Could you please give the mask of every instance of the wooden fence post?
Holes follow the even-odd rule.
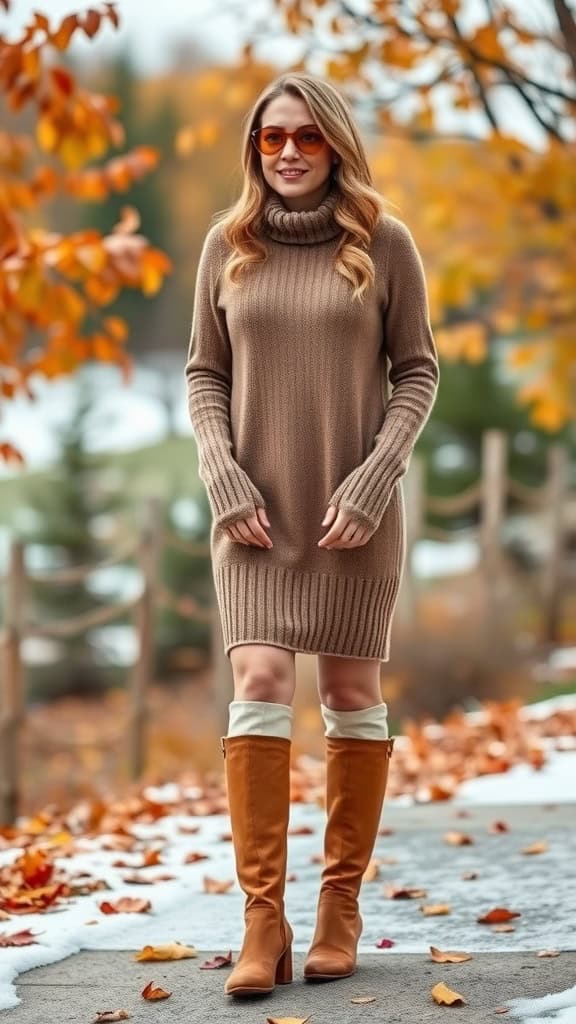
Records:
[[[495,626],[498,622],[499,597],[501,592],[499,574],[502,568],[501,549],[501,533],[506,508],[507,454],[507,437],[502,431],[493,429],[484,432],[482,442],[482,465],[480,511],[480,547],[485,586],[485,613]]]
[[[25,582],[24,547],[21,541],[14,540],[11,544],[7,581],[5,639],[4,649],[0,651],[0,662],[3,670],[0,682],[0,825],[12,824],[16,820],[20,803],[20,734],[24,716],[24,680],[21,653],[24,614]]]
[[[543,634],[545,641],[552,644],[558,642],[560,638],[562,595],[562,562],[564,542],[564,512],[568,481],[568,462],[566,449],[561,444],[552,444],[548,452],[548,477],[546,487],[546,516],[551,540],[550,549],[542,567],[542,581],[544,630]]]
[[[146,509],[139,548],[138,559],[142,575],[142,593],[135,607],[135,622],[138,639],[138,654],[131,674],[130,685],[131,707],[130,711],[129,772],[132,780],[138,780],[144,774],[146,763],[146,731],[148,712],[147,702],[149,686],[152,681],[154,656],[154,599],[161,534],[161,519],[162,505],[159,498],[150,498],[145,504]]]

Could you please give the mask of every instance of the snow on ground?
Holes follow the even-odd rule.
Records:
[[[510,1016],[520,1018],[524,1024],[538,1024],[542,1021],[554,1021],[558,1024],[576,1024],[576,985],[570,989],[557,993],[549,994],[539,999],[515,999],[508,1002],[511,1007]]]
[[[492,951],[574,949],[573,894],[568,893],[576,859],[576,828],[563,827],[535,837],[534,830],[482,837],[473,845],[452,848],[447,858],[441,830],[423,833],[399,827],[394,834],[378,838],[374,856],[397,858],[395,863],[382,866],[380,879],[362,886],[361,905],[365,925],[360,950],[376,952],[375,942],[382,937],[393,938],[395,946],[381,955],[406,952],[428,952],[429,946]],[[106,881],[112,889],[79,897],[49,913],[14,916],[9,922],[0,922],[0,931],[10,934],[29,927],[38,937],[38,945],[0,949],[0,1009],[18,1005],[14,981],[19,973],[57,961],[81,950],[128,950],[177,940],[204,950],[238,949],[241,941],[243,895],[236,882],[232,891],[222,895],[203,893],[203,875],[229,881],[235,878],[232,844],[219,839],[230,828],[228,815],[199,816],[169,815],[152,825],[131,826],[148,848],[155,846],[153,837],[165,837],[161,865],[139,870],[144,878],[169,873],[175,878],[152,886],[122,883],[123,870],[111,866],[116,859],[138,864],[140,856],[100,850],[103,837],[79,840],[80,852],[71,859],[60,858],[55,862],[67,872],[85,871]],[[539,771],[520,765],[507,773],[466,782],[453,802],[458,807],[487,803],[542,804],[576,801],[576,752],[549,750],[549,764]],[[296,934],[295,951],[306,951],[311,936],[321,865],[311,863],[311,855],[321,853],[324,814],[316,805],[296,804],[291,807],[290,826],[311,825],[314,833],[289,838],[288,872],[297,874],[297,881],[286,885],[287,912]],[[576,996],[573,989],[547,998],[557,1003],[521,1003],[524,1024],[542,1020],[540,1012],[562,1024],[576,1024]],[[499,934],[476,924],[478,914],[501,905],[520,912],[514,932]],[[123,895],[150,899],[152,913],[104,915],[97,905],[105,899],[115,900]],[[383,884],[426,886],[428,899],[421,901],[385,899]],[[550,848],[545,858],[520,857],[519,848],[535,838],[549,838]],[[419,902],[449,902],[453,912],[445,917],[426,917],[419,912]],[[550,700],[525,711],[536,715],[576,704],[576,697]],[[177,786],[149,787],[146,794],[167,804],[177,799]],[[208,854],[211,859],[184,866],[185,856],[193,850]],[[0,865],[10,863],[19,851],[0,851]],[[197,835],[179,833],[181,824],[200,826]],[[463,881],[463,872],[478,870],[477,881]],[[564,879],[561,896],[551,880]],[[543,871],[550,884],[542,885]],[[401,807],[403,800],[389,801]]]
[[[517,764],[504,774],[482,776],[475,779],[468,780],[461,784],[453,801],[455,806],[468,806],[484,804],[527,804],[576,802],[576,751],[560,752],[551,749],[547,754],[548,762],[536,772],[529,764]]]

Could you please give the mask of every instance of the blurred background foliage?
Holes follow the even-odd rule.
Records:
[[[125,283],[101,307],[103,315],[127,326],[127,336],[115,349],[79,348],[76,369],[92,360],[126,367],[123,354],[148,376],[130,378],[116,393],[122,405],[138,392],[150,404],[133,406],[134,440],[125,449],[115,444],[114,416],[101,403],[121,369],[107,366],[108,376],[77,372],[78,388],[71,388],[54,459],[48,467],[11,469],[0,476],[0,519],[5,569],[8,535],[25,539],[31,566],[47,568],[97,561],[135,532],[143,500],[151,494],[162,497],[164,523],[190,541],[209,541],[210,517],[190,429],[182,427],[183,377],[198,255],[213,214],[231,203],[240,189],[239,149],[243,116],[263,86],[280,71],[280,64],[259,56],[259,45],[273,36],[302,44],[291,67],[325,73],[350,99],[358,116],[377,187],[414,232],[427,271],[432,321],[443,364],[438,399],[417,451],[425,461],[427,493],[437,496],[455,495],[478,479],[484,431],[498,427],[508,436],[510,476],[531,487],[544,483],[549,445],[561,441],[569,451],[573,486],[575,446],[576,167],[574,137],[574,18],[562,0],[542,4],[542,24],[512,3],[488,3],[471,21],[468,1],[371,3],[363,15],[340,2],[270,0],[270,21],[248,29],[238,17],[244,45],[237,63],[217,62],[197,45],[184,46],[170,70],[159,75],[139,75],[127,52],[83,63],[64,47],[55,58],[90,93],[116,97],[122,151],[151,150],[139,171],[105,192],[48,190],[41,206],[22,209],[25,224],[70,237],[90,229],[108,237],[133,208],[139,216],[132,228],[168,259],[151,288]],[[515,570],[530,563],[530,552],[517,537],[504,582],[510,614],[496,639],[483,620],[475,570],[445,573],[441,547],[437,552],[438,579],[420,579],[421,615],[408,631],[399,629],[393,659],[382,675],[394,714],[442,714],[453,705],[517,692],[529,698],[540,694],[535,651],[526,656],[526,635],[538,631],[530,591]],[[132,653],[128,615],[112,629],[36,649],[26,668],[29,699],[40,704],[63,695],[95,695],[122,691]],[[210,704],[210,630],[164,607],[156,611],[154,671],[158,685],[195,685],[201,720]],[[110,167],[110,145],[67,168],[65,154],[37,128],[38,111],[23,101],[15,105],[4,80],[0,120],[0,171],[5,198],[26,169],[14,158],[7,139],[21,134],[34,141],[36,162],[64,163],[67,174]],[[30,597],[33,618],[46,621],[95,606],[133,587],[137,567],[128,566],[87,585],[33,587]],[[209,561],[166,549],[159,570],[165,586],[209,606],[212,599]],[[14,373],[46,327],[32,320],[20,348],[0,347],[4,407],[18,399]],[[441,519],[445,528],[463,529],[477,522],[473,512]],[[29,433],[13,442],[24,451],[34,444],[34,405],[28,406]],[[154,440],[138,444],[152,405],[156,411]],[[566,519],[573,551],[576,528],[573,499]],[[13,329],[9,305],[0,307],[0,327]],[[63,363],[45,371],[49,380],[69,371]],[[312,668],[302,669],[313,691]],[[567,621],[563,638],[576,640]]]

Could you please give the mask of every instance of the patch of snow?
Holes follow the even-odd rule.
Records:
[[[559,751],[549,750],[547,763],[538,770],[527,764],[519,764],[512,767],[508,772],[483,776],[465,781],[459,788],[453,802],[456,806],[486,804],[531,804],[554,803],[576,803],[576,751]]]
[[[510,1017],[522,1018],[523,1024],[538,1024],[542,1021],[555,1021],[559,1024],[576,1024],[576,986],[558,993],[552,993],[540,998],[530,999],[525,998],[509,1000],[507,1005],[511,1006]]]

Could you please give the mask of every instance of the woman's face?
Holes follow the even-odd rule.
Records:
[[[326,141],[318,153],[306,154],[298,150],[295,138],[286,138],[284,147],[272,155],[259,154],[264,179],[271,188],[278,192],[287,208],[294,210],[304,210],[313,208],[319,204],[330,189],[330,174],[335,156],[334,151]],[[259,127],[266,128],[273,126],[292,132],[301,126],[315,125],[314,118],[306,102],[302,98],[284,94],[268,102],[262,113]],[[299,170],[304,172],[293,178],[283,176],[282,171]]]

